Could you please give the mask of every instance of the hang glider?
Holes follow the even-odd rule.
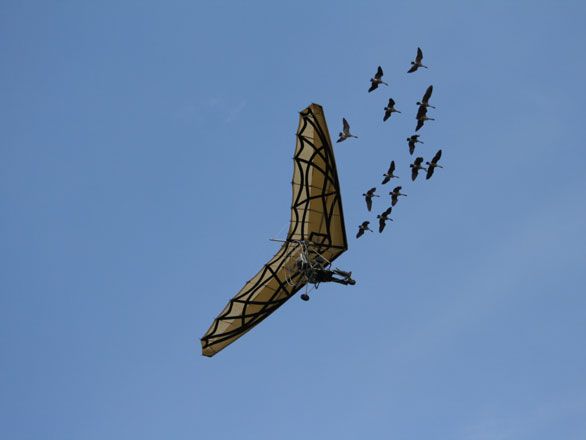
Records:
[[[290,226],[287,237],[279,251],[229,302],[201,339],[203,355],[211,357],[257,325],[307,284],[317,285],[321,282],[334,281],[343,284],[354,284],[350,273],[331,268],[331,263],[348,248],[343,215],[341,195],[334,154],[322,106],[312,104],[301,112],[294,157],[293,192]],[[301,299],[310,299],[305,292]]]

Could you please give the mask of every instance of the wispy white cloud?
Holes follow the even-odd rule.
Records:
[[[410,332],[410,337],[402,341],[400,346],[394,346],[393,351],[395,357],[417,358],[419,355],[441,349],[457,335],[492,314],[506,302],[517,296],[532,294],[526,286],[529,281],[535,285],[549,277],[555,277],[559,271],[586,264],[586,237],[583,233],[586,209],[575,201],[581,199],[580,188],[573,193],[569,192],[547,206],[537,207],[535,211],[511,225],[508,235],[494,245],[490,251],[476,261],[451,288],[454,292],[450,297],[438,302],[435,308],[426,310],[416,331]]]
[[[242,111],[243,111],[247,104],[247,100],[241,100],[239,104],[234,106],[229,109],[228,115],[225,121],[226,123],[230,123],[235,120]]]
[[[544,438],[544,433],[551,432],[552,426],[563,432],[562,423],[569,417],[580,420],[586,409],[586,394],[571,396],[564,396],[558,399],[553,399],[546,401],[538,401],[529,407],[520,408],[514,413],[506,413],[498,410],[490,411],[485,410],[482,414],[478,414],[477,418],[468,421],[463,424],[453,438],[460,440],[520,440],[539,439]],[[583,429],[586,431],[586,423]]]
[[[239,115],[245,108],[247,104],[247,100],[243,99],[236,103],[221,96],[214,96],[209,98],[206,103],[188,103],[179,107],[176,111],[176,117],[181,120],[199,123],[204,123],[210,116],[221,121],[222,120],[226,125],[237,119]]]

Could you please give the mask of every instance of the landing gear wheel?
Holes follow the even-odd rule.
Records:
[[[305,293],[301,295],[300,298],[304,301],[308,301],[310,299],[309,295],[308,295]]]

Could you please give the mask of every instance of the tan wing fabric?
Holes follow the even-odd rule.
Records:
[[[305,241],[310,250],[318,252],[331,262],[347,249],[347,244],[338,179],[333,151],[322,107],[313,103],[301,113],[294,159],[293,188],[293,197],[290,227],[287,240],[276,254],[242,289],[227,305],[202,338],[202,354],[210,357],[237,339],[268,316],[304,286],[306,282],[297,270],[296,261],[300,254],[302,245],[298,241]]]
[[[340,191],[334,155],[322,107],[317,104],[313,104],[301,113],[300,123],[297,134],[297,143],[294,159],[295,166],[293,178],[293,197],[291,217],[291,223],[287,239],[294,240],[303,240],[315,245],[317,251],[330,261],[334,259],[347,249],[347,244]]]

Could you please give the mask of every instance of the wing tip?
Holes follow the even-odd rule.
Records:
[[[204,341],[204,339],[201,339],[202,349],[202,356],[210,357],[214,356],[217,352],[213,347],[209,345],[207,341]]]

